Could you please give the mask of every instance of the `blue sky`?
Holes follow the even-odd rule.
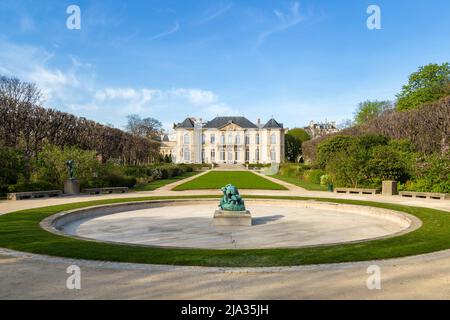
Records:
[[[342,120],[352,117],[358,103],[367,99],[394,99],[409,75],[421,65],[450,61],[450,2],[446,0],[350,0],[268,1],[264,0],[232,1],[180,0],[142,1],[128,1],[0,0],[0,74],[16,76],[24,80],[36,82],[45,93],[45,105],[119,127],[123,126],[128,114],[136,113],[144,117],[150,116],[161,120],[167,129],[174,122],[182,121],[187,115],[209,119],[217,115],[243,115],[254,121],[258,118],[266,120],[272,116],[289,127],[306,125],[310,120]],[[371,3],[381,7],[382,30],[369,30],[366,26],[367,8]],[[66,29],[67,7],[73,3],[81,8],[81,30]]]

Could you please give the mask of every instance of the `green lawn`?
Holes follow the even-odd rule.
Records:
[[[322,185],[313,183],[307,182],[304,180],[294,177],[285,176],[281,175],[274,175],[273,177],[280,180],[290,183],[303,188],[307,190],[316,191],[327,191],[327,187]]]
[[[233,184],[239,189],[255,189],[278,190],[286,190],[286,188],[251,172],[247,171],[212,171],[195,179],[182,184],[174,188],[175,191],[206,189],[219,189],[229,184]]]
[[[109,199],[29,209],[11,213],[0,216],[0,247],[26,252],[55,256],[105,261],[158,264],[234,267],[286,266],[376,260],[428,253],[450,248],[450,212],[432,209],[366,201],[298,197],[248,196],[245,198],[300,200],[310,200],[370,206],[402,211],[414,215],[423,221],[423,225],[419,229],[400,236],[357,243],[298,248],[231,250],[186,249],[147,247],[96,242],[67,237],[50,233],[42,229],[39,224],[45,218],[60,212],[97,205],[167,199],[214,198],[210,196],[180,196],[176,197],[154,197],[119,199]]]
[[[186,172],[174,178],[173,178],[157,180],[151,182],[145,185],[139,186],[135,188],[135,191],[152,191],[169,184],[184,179],[194,176],[200,173],[201,172]]]

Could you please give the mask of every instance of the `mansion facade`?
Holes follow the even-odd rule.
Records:
[[[285,145],[284,137],[285,131],[282,124],[273,119],[264,124],[258,119],[256,124],[243,117],[218,117],[206,122],[192,118],[187,118],[182,122],[174,125],[174,132],[171,139],[166,138],[166,142],[163,141],[163,152],[171,155],[173,163],[215,163],[219,164],[272,163],[279,163],[284,161]]]

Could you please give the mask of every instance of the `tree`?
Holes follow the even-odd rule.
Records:
[[[150,117],[148,118],[141,119],[139,115],[134,114],[127,116],[128,121],[126,126],[126,130],[131,133],[141,137],[149,139],[153,139],[157,137],[161,134],[162,130],[162,123],[158,120]]]
[[[303,142],[310,140],[310,136],[304,129],[300,128],[293,128],[286,133],[285,138],[285,154],[288,161],[292,162],[296,162],[299,156],[302,153],[301,146]]]
[[[409,77],[408,84],[403,86],[402,91],[397,96],[397,109],[401,111],[403,110],[407,110],[416,108],[424,103],[436,101],[446,96],[450,95],[450,63],[444,63],[440,65],[436,64],[431,64],[420,67],[418,71],[413,73]]]
[[[0,76],[0,98],[7,99],[11,99],[14,103],[18,104],[22,103],[29,104],[38,104],[42,99],[42,94],[35,83],[23,82],[17,78],[12,77]]]
[[[301,143],[299,139],[289,133],[288,132],[285,136],[285,151],[286,157],[289,162],[297,162],[298,156],[300,155],[301,151]]]
[[[357,125],[362,125],[373,119],[378,117],[387,112],[393,109],[393,104],[389,101],[377,101],[379,100],[371,101],[368,100],[359,104],[355,114],[354,120]]]

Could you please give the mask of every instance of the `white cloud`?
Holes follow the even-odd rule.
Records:
[[[176,32],[180,29],[180,26],[178,22],[174,22],[176,23],[170,28],[162,32],[151,37],[150,40],[154,40],[165,37]]]
[[[275,15],[278,19],[278,23],[273,27],[265,31],[259,35],[258,39],[257,44],[260,45],[269,37],[273,34],[287,30],[297,25],[303,21],[303,17],[300,13],[300,6],[298,2],[294,2],[291,6],[288,14],[285,13],[277,9],[273,11]]]
[[[98,81],[91,65],[80,61],[75,56],[58,56],[58,62],[65,61],[65,67],[55,66],[55,53],[33,46],[12,44],[0,38],[0,73],[9,76],[15,76],[24,81],[35,82],[44,94],[44,105],[91,119],[105,123],[113,123],[117,128],[125,123],[127,115],[136,113],[143,117],[154,117],[165,123],[179,122],[188,115],[209,118],[219,115],[231,114],[236,115],[238,113],[221,100],[215,92],[198,88],[154,88],[144,87],[140,88],[123,86],[119,87],[106,86]]]

